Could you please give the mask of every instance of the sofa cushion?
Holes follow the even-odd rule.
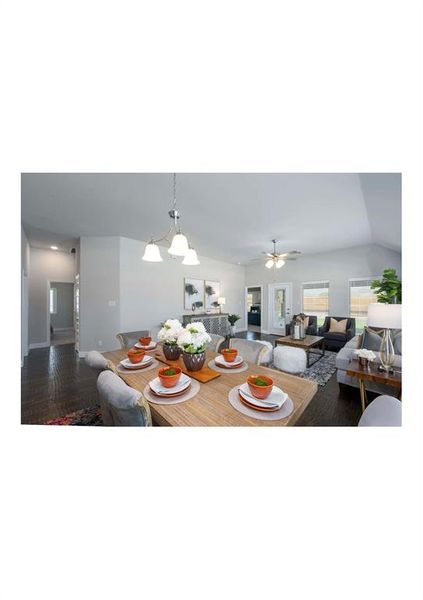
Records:
[[[345,319],[338,321],[335,319],[331,318],[330,321],[330,326],[328,334],[329,333],[345,333],[346,331],[347,323],[347,319]]]

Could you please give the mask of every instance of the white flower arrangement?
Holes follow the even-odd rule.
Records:
[[[182,324],[176,319],[169,319],[165,321],[162,327],[158,333],[158,339],[165,344],[170,345],[176,345],[178,338],[182,331],[184,331]]]
[[[373,361],[376,359],[376,355],[373,351],[365,349],[358,349],[353,352],[360,358],[363,358],[368,360],[369,361]]]
[[[190,322],[179,334],[177,341],[177,345],[186,352],[191,354],[195,354],[204,352],[206,346],[211,340],[210,336],[206,331],[203,323],[199,322]]]

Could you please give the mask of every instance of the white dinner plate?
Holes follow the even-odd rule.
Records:
[[[137,342],[135,345],[135,347],[143,349],[147,351],[147,350],[151,350],[155,348],[156,348],[157,344],[158,343],[152,342],[147,346],[142,346],[140,342]]]
[[[243,398],[245,398],[248,403],[253,404],[261,408],[268,408],[272,404],[281,408],[283,404],[289,396],[277,386],[273,386],[272,391],[267,398],[262,401],[254,397],[251,393],[248,383],[244,383],[239,387],[239,391]]]
[[[131,363],[129,359],[130,358],[127,358],[123,359],[120,363],[121,366],[127,369],[132,369],[134,370],[146,367],[147,366],[153,361],[153,357],[151,356],[144,356],[142,360],[138,363]]]
[[[229,362],[224,359],[223,355],[219,355],[214,358],[216,359],[215,360],[216,364],[225,367],[233,368],[241,366],[244,361],[243,360],[242,356],[237,356],[233,362]]]
[[[148,383],[153,392],[164,395],[169,394],[174,394],[182,391],[188,388],[191,382],[191,378],[186,375],[182,373],[177,385],[171,388],[166,388],[161,384],[159,376]]]

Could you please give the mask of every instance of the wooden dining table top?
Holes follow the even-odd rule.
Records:
[[[317,392],[317,384],[312,381],[270,369],[266,367],[248,364],[249,369],[239,373],[222,373],[220,377],[206,383],[200,383],[200,390],[196,396],[189,400],[176,404],[169,405],[149,403],[154,424],[164,426],[293,426]],[[244,383],[250,374],[264,374],[269,376],[273,379],[275,384],[288,394],[292,401],[294,406],[292,413],[286,418],[272,421],[261,420],[246,416],[233,408],[228,399],[229,391],[235,386]],[[119,371],[119,376],[131,387],[142,392],[148,382],[157,377],[158,371],[164,364],[159,362],[157,368],[145,371],[129,371],[124,373]],[[127,350],[117,350],[103,353],[104,357],[116,365],[127,356]],[[205,365],[218,354],[208,350]],[[156,350],[146,353],[155,356]]]

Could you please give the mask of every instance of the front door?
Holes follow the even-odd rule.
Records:
[[[276,283],[268,285],[269,309],[269,320],[268,325],[270,334],[278,334],[282,336],[285,335],[285,327],[291,320],[292,285],[291,283]]]

